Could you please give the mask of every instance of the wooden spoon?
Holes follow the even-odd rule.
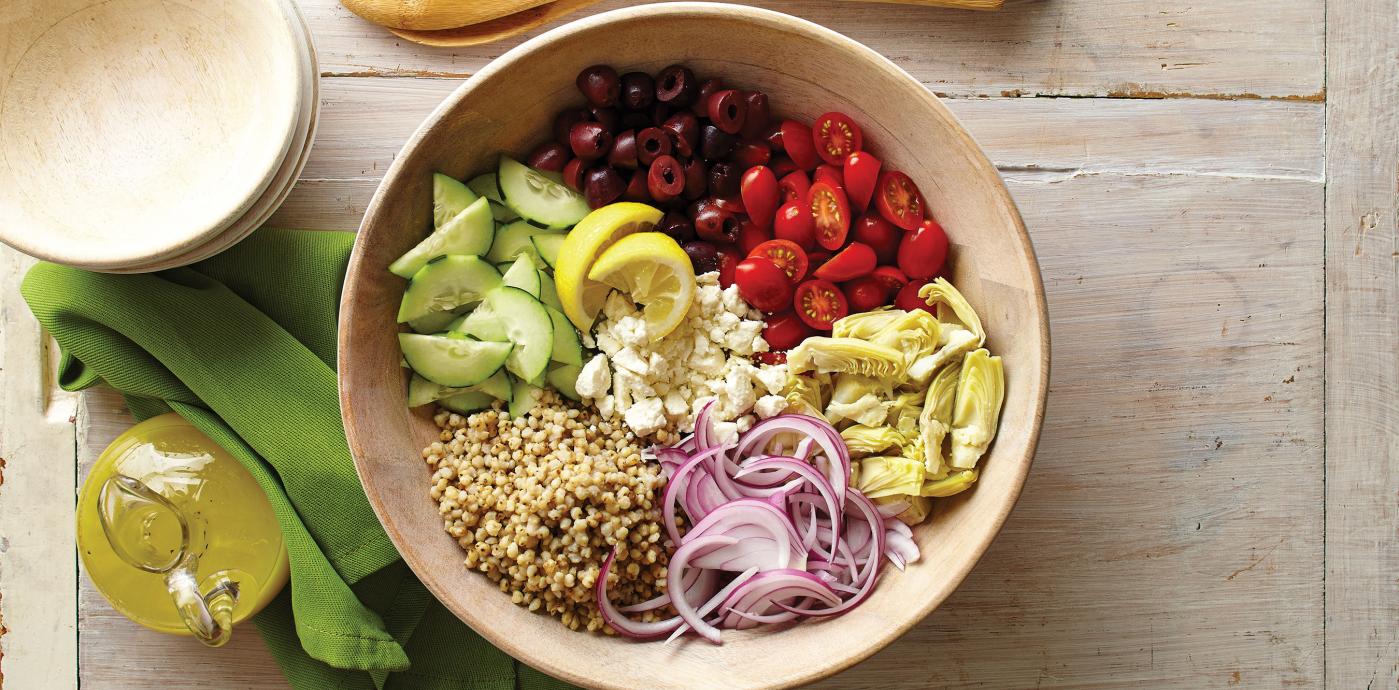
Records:
[[[451,29],[493,20],[546,4],[547,0],[342,0],[342,4],[356,14],[370,22],[392,29],[417,30],[421,31]]]
[[[556,0],[539,5],[530,0],[520,0],[522,8],[528,3],[534,5],[523,10],[474,24],[434,30],[422,30],[388,27],[391,32],[404,39],[421,44],[436,47],[467,47],[495,42],[530,30],[570,13],[595,4],[601,0]],[[878,2],[984,10],[998,10],[1004,0],[847,0],[858,2]],[[347,5],[370,2],[380,3],[384,0],[344,0]]]

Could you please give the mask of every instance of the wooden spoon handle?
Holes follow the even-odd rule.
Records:
[[[998,10],[1003,6],[1003,0],[844,0],[852,2],[873,2],[927,6],[956,8],[991,11]]]
[[[463,47],[491,43],[528,31],[565,15],[596,3],[601,0],[555,0],[555,1],[493,20],[468,26],[434,31],[418,31],[389,28],[391,32],[404,39],[425,45],[437,47]]]
[[[546,4],[547,0],[342,0],[342,4],[356,14],[370,22],[392,29],[419,30],[435,30],[450,29],[493,20]]]

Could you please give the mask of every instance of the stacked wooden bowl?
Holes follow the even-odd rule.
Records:
[[[21,0],[0,10],[0,33],[10,45],[0,56],[0,241],[40,259],[106,272],[149,272],[190,264],[229,248],[263,224],[289,193],[308,157],[318,116],[318,67],[310,33],[292,0]]]

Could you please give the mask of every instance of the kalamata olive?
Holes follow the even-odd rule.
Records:
[[[745,106],[745,119],[741,134],[744,139],[765,139],[764,135],[770,124],[770,110],[768,98],[765,93],[756,91],[744,91],[742,95]]]
[[[697,78],[691,70],[681,65],[672,65],[662,70],[656,78],[656,99],[677,108],[683,108],[692,104],[695,100],[698,90]]]
[[[590,115],[586,110],[579,108],[571,108],[558,112],[554,122],[554,139],[567,147],[570,143],[570,132],[573,125],[590,119]]]
[[[677,154],[684,157],[690,157],[694,155],[698,142],[700,131],[699,123],[697,117],[691,112],[682,110],[671,116],[662,127],[672,135],[672,143]]]
[[[728,89],[716,92],[710,96],[708,103],[708,116],[715,126],[730,134],[737,134],[743,129],[746,117],[746,105],[742,98],[742,94],[738,90]]]
[[[691,260],[695,273],[700,274],[717,271],[719,267],[719,255],[716,247],[708,242],[698,241],[686,242],[682,247]]]
[[[670,116],[674,112],[674,108],[667,104],[659,101],[652,104],[648,111],[650,118],[650,124],[654,126],[660,127]]]
[[[527,165],[532,168],[543,171],[562,172],[566,163],[573,157],[566,146],[557,142],[546,142],[535,149],[527,159]]]
[[[742,171],[737,169],[733,164],[725,162],[717,162],[711,165],[708,174],[708,190],[710,194],[722,197],[733,197],[739,194]]]
[[[653,78],[644,72],[629,72],[621,76],[621,90],[620,101],[623,108],[632,111],[641,111],[647,108],[655,101],[655,86]]]
[[[708,117],[708,103],[709,99],[712,94],[725,88],[722,83],[717,79],[708,79],[700,84],[695,103],[691,107],[693,113],[700,117]]]
[[[636,141],[636,133],[632,130],[625,130],[615,136],[612,148],[608,151],[607,158],[608,163],[617,168],[630,170],[636,168],[638,164]]]
[[[601,107],[611,107],[617,104],[620,92],[620,78],[614,69],[606,65],[593,65],[582,70],[576,78],[576,86],[591,105]]]
[[[663,155],[656,158],[649,168],[648,179],[648,189],[653,199],[660,201],[668,200],[677,196],[683,191],[685,182],[684,172],[678,160],[669,155]]]
[[[771,160],[772,150],[763,140],[744,140],[737,144],[730,156],[730,160],[741,170],[746,170],[751,167],[767,164]]]
[[[740,226],[740,220],[732,213],[722,208],[711,199],[700,200],[694,207],[693,220],[697,235],[702,239],[717,243],[733,243],[737,238],[737,233]]]
[[[599,158],[606,154],[613,142],[613,136],[602,124],[595,122],[580,122],[573,125],[570,131],[569,143],[574,155],[580,158],[591,160]]]
[[[686,242],[694,238],[694,226],[690,218],[682,212],[670,211],[665,214],[662,219],[656,226],[656,230],[670,236],[678,242]]]
[[[604,206],[616,200],[626,191],[627,185],[619,173],[611,167],[601,166],[588,171],[585,177],[584,194],[589,206],[594,209]]]
[[[562,175],[564,184],[575,192],[583,193],[584,189],[584,184],[588,161],[581,158],[574,158],[565,165]]]
[[[712,124],[706,124],[701,128],[700,143],[700,156],[707,161],[715,161],[724,158],[731,152],[737,141],[734,136],[721,130]]]
[[[623,200],[641,203],[650,203],[653,201],[648,189],[648,171],[644,169],[638,169],[633,171],[626,190],[623,195]]]
[[[603,108],[595,106],[588,108],[590,119],[601,124],[611,133],[615,133],[620,130],[620,113],[614,108]]]
[[[704,196],[707,189],[707,166],[701,161],[697,159],[691,159],[681,164],[684,174],[684,184],[683,197],[688,200],[694,200]]]
[[[620,127],[626,129],[639,130],[653,125],[649,114],[642,112],[624,112],[621,117],[620,122]]]
[[[671,154],[672,148],[672,140],[665,130],[657,127],[648,127],[637,132],[635,138],[635,144],[638,161],[642,165],[651,165],[658,156]]]

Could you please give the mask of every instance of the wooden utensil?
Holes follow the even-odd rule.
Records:
[[[934,95],[895,64],[859,43],[804,20],[752,7],[703,3],[669,3],[627,8],[580,19],[510,50],[473,75],[424,122],[397,157],[367,209],[350,262],[341,304],[338,365],[342,414],[351,451],[370,503],[410,567],[445,605],[493,644],[537,669],[584,686],[614,688],[779,688],[808,683],[859,662],[907,631],[948,597],[981,557],[1011,511],[1029,470],[1044,412],[1049,372],[1049,333],[1044,292],[1029,236],[997,170],[958,121]],[[570,631],[557,620],[516,605],[486,577],[463,566],[463,552],[428,495],[432,475],[420,451],[440,434],[427,410],[408,410],[397,339],[396,315],[404,284],[384,270],[431,226],[433,171],[463,179],[493,168],[502,152],[523,155],[549,136],[556,111],[580,102],[574,82],[579,67],[606,62],[620,71],[655,71],[681,58],[700,75],[719,78],[738,88],[762,88],[779,114],[810,121],[826,110],[842,110],[861,124],[886,166],[912,175],[953,242],[952,278],[982,316],[992,349],[1004,358],[1007,388],[1000,430],[974,489],[940,502],[931,520],[914,530],[924,558],[901,572],[889,567],[871,596],[854,610],[833,619],[776,629],[726,631],[722,647],[693,639],[672,645]]]
[[[407,40],[434,47],[464,47],[485,44],[514,36],[596,3],[601,0],[556,0],[547,3],[478,23],[454,28],[435,30],[421,30],[387,27],[394,34]],[[891,3],[982,10],[999,10],[1004,0],[848,0],[855,2],[887,2]],[[366,0],[346,0],[346,7]]]
[[[392,29],[421,30],[434,30],[449,29],[492,20],[545,4],[547,0],[342,0],[342,4],[356,14],[373,23]]]

